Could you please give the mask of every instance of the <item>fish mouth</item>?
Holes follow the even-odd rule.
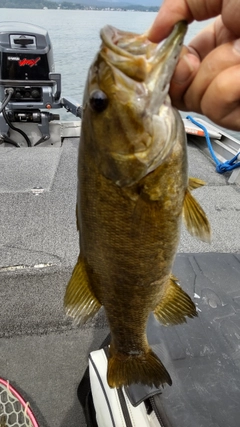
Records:
[[[171,102],[168,94],[170,81],[178,60],[188,23],[182,21],[176,24],[172,32],[166,40],[159,44],[152,43],[148,40],[147,33],[140,35],[119,30],[111,26],[105,26],[100,32],[102,43],[98,53],[89,72],[88,83],[85,93],[86,111],[89,111],[96,125],[93,129],[94,137],[99,143],[99,162],[103,174],[121,187],[132,185],[157,168],[168,156],[176,142],[179,131],[179,122],[177,113],[171,106]],[[106,107],[100,114],[95,112],[90,100],[95,91],[107,99]],[[104,142],[106,133],[110,135],[107,146]]]
[[[187,29],[187,21],[180,21],[175,26],[169,37],[159,44],[151,43],[147,37],[147,33],[140,35],[132,33],[127,33],[110,26],[106,26],[102,29],[100,34],[103,42],[101,52],[107,62],[123,73],[132,80],[131,87],[134,82],[139,83],[144,83],[145,89],[145,97],[147,91],[149,103],[145,107],[150,109],[152,114],[159,114],[159,108],[165,100],[168,94],[170,81],[177,63]]]

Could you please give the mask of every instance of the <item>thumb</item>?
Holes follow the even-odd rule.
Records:
[[[198,70],[200,65],[200,61],[199,57],[188,48],[184,46],[181,53],[177,66],[172,78],[170,86],[170,90],[169,92],[173,105],[179,109],[185,110],[186,108],[184,101],[184,95],[186,91],[192,82]]]

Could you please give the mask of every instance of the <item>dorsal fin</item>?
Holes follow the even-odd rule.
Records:
[[[183,218],[187,229],[191,235],[203,241],[203,242],[210,243],[211,239],[211,230],[209,222],[206,215],[204,211],[196,200],[192,195],[188,189],[186,191],[183,208]]]
[[[200,179],[193,177],[189,177],[188,186],[188,190],[191,191],[198,188],[203,186],[206,185],[206,182]]]

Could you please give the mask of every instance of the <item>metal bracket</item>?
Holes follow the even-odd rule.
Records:
[[[47,113],[41,112],[41,121],[42,122],[38,123],[38,127],[41,133],[42,133],[42,137],[41,140],[44,141],[48,140],[50,138],[49,125],[49,114]]]
[[[9,130],[9,127],[4,118],[2,112],[0,115],[0,137],[3,137],[4,134],[8,134]]]

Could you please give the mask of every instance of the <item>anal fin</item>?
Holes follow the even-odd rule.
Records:
[[[73,317],[77,324],[81,324],[85,323],[88,319],[92,317],[97,313],[101,306],[100,302],[97,299],[92,291],[88,275],[86,269],[84,261],[80,256],[76,265],[73,271],[72,276],[67,286],[67,287],[64,299],[64,304],[66,311],[67,315]]]
[[[177,283],[177,279],[171,275],[167,284],[165,292],[159,304],[155,307],[154,313],[156,317],[162,324],[167,325],[175,325],[180,324],[186,322],[186,317],[192,318],[197,316],[196,306],[188,295]]]
[[[185,225],[187,229],[191,235],[198,238],[206,243],[210,243],[211,237],[211,230],[209,222],[205,213],[197,201],[192,195],[188,189],[186,191],[183,208],[183,217]]]

